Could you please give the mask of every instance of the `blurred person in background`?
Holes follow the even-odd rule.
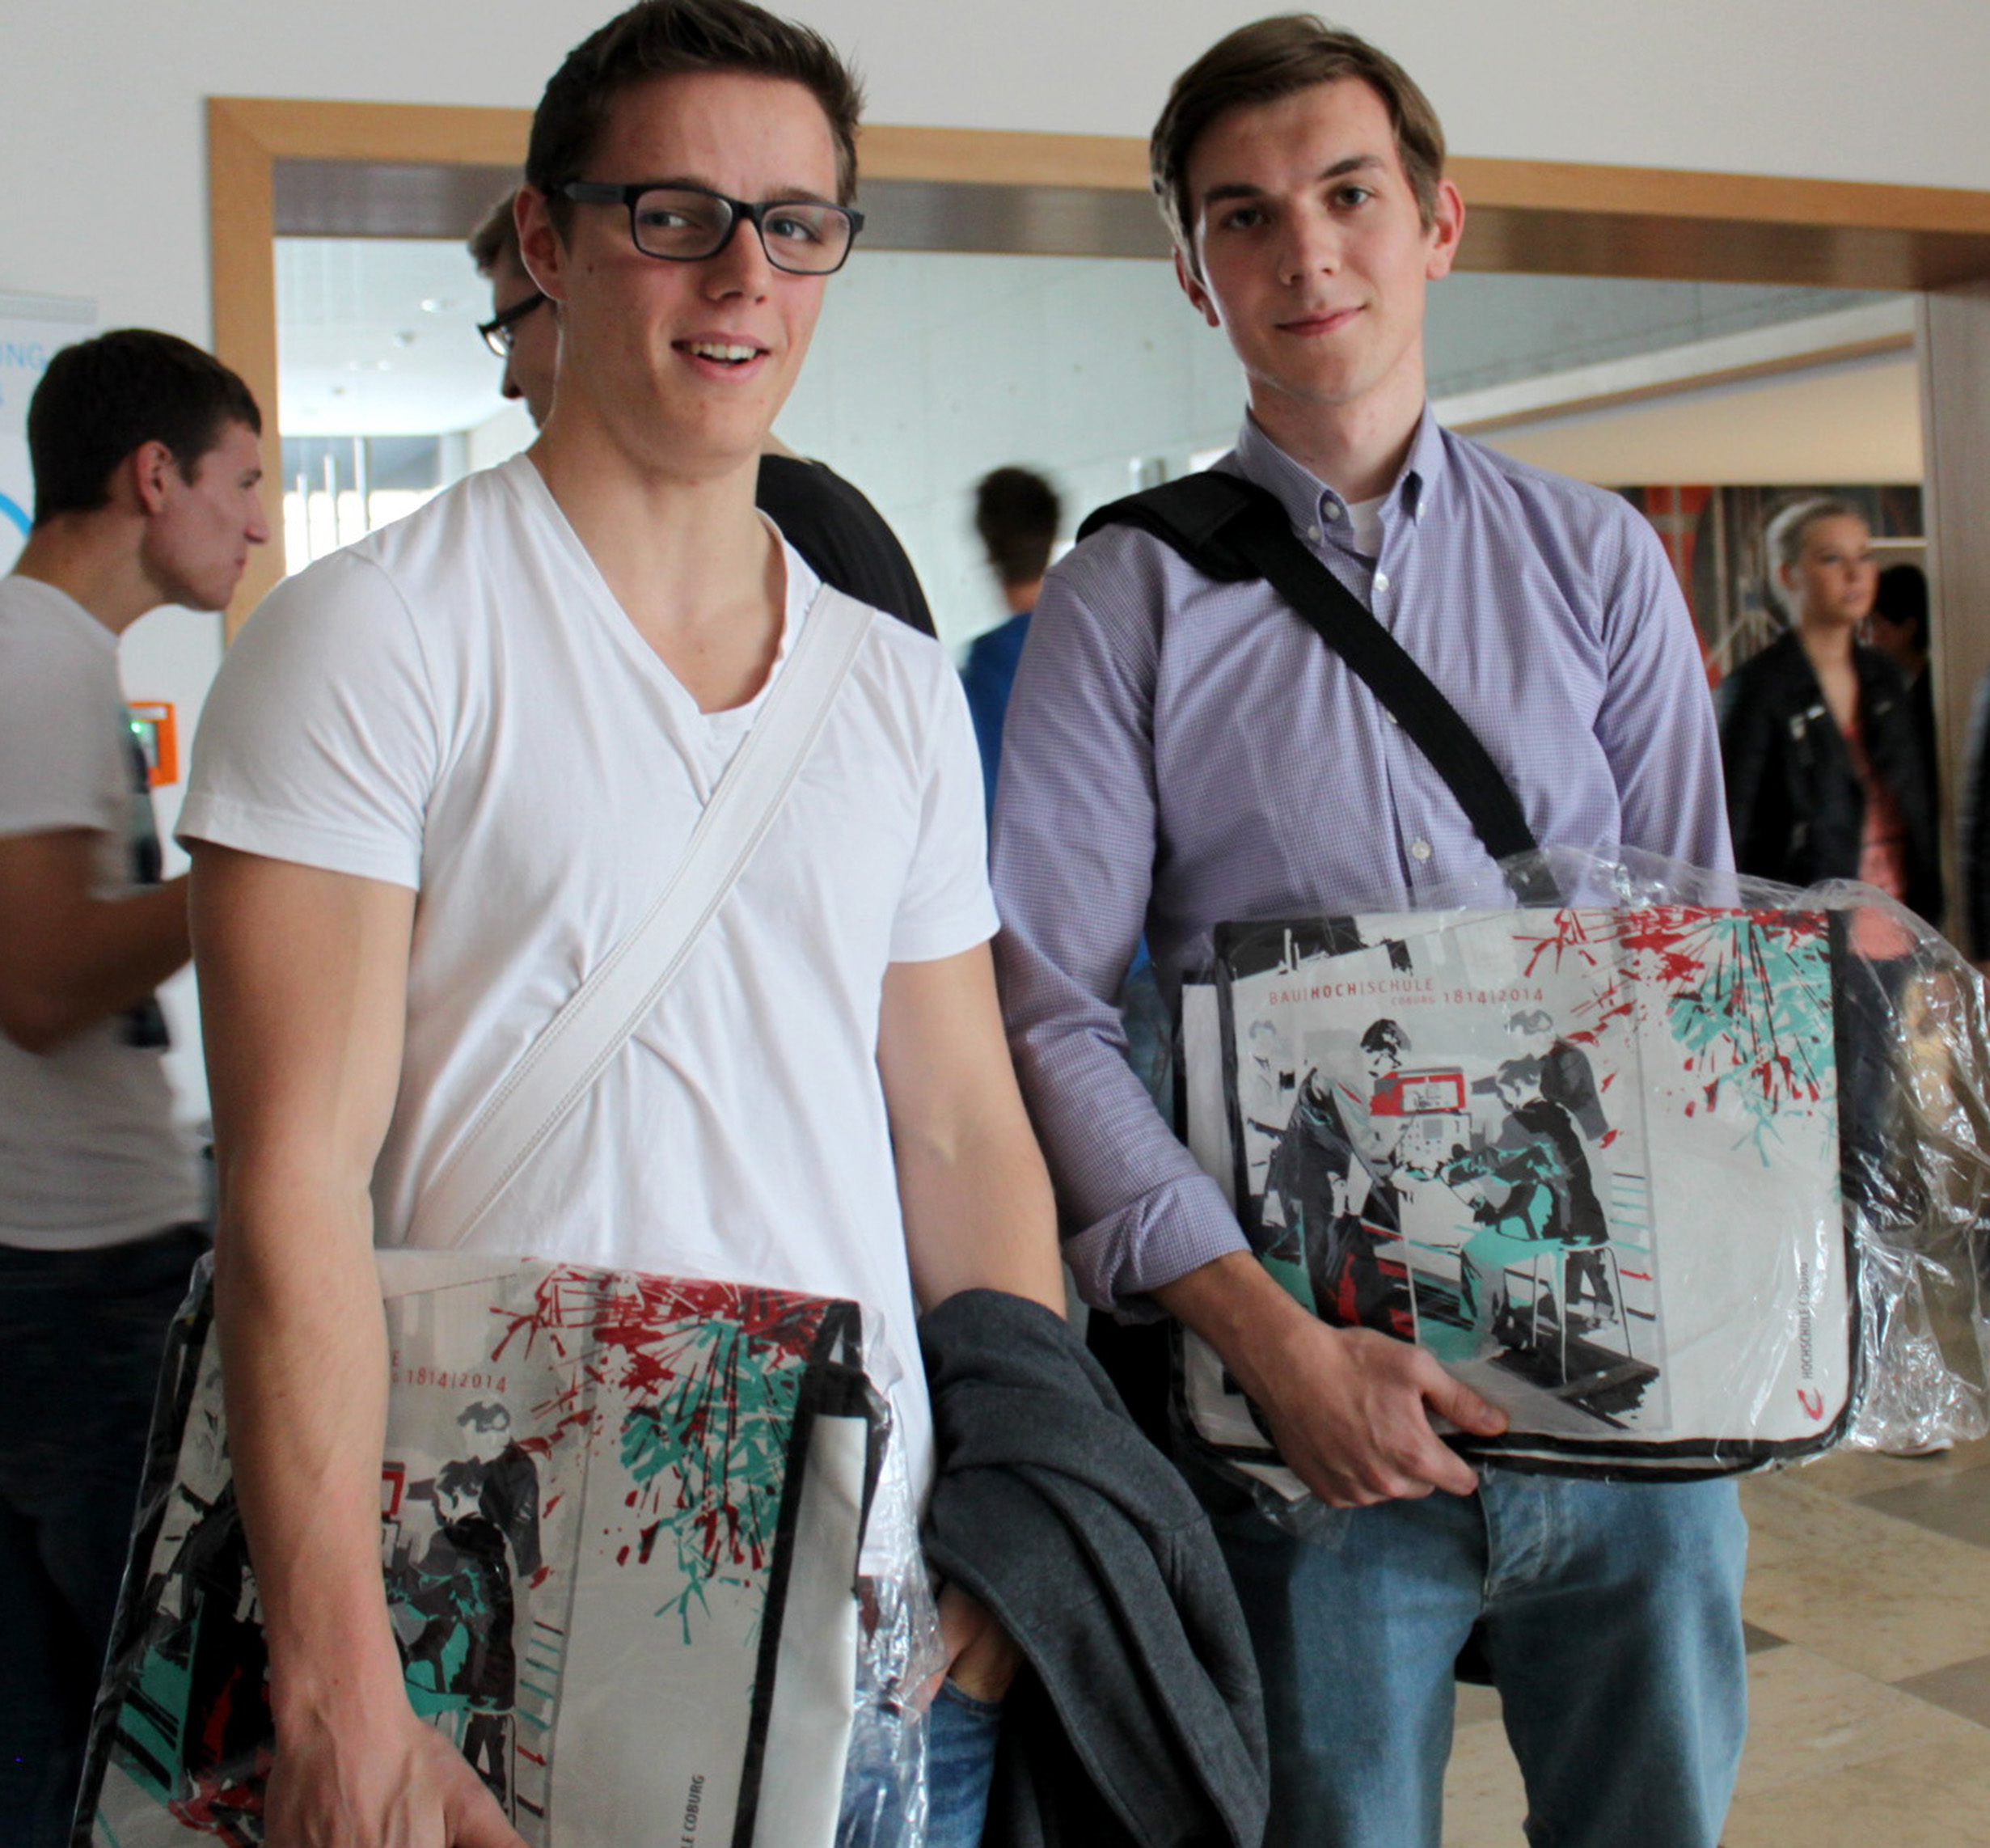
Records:
[[[1926,787],[1939,824],[1939,780],[1930,662],[1929,595],[1927,577],[1919,565],[1904,561],[1881,569],[1865,640],[1894,661],[1909,685],[1913,724],[1921,750]]]
[[[1878,577],[1866,520],[1847,502],[1820,498],[1796,505],[1772,520],[1767,539],[1772,590],[1789,615],[1793,628],[1729,676],[1720,690],[1721,732],[1728,811],[1739,871],[1802,886],[1832,878],[1859,879],[1887,893],[1932,923],[1940,923],[1944,903],[1933,802],[1906,681],[1891,659],[1857,638],[1873,609]]]
[[[1027,468],[1005,465],[982,477],[975,488],[975,526],[1010,615],[1006,620],[974,640],[961,670],[981,755],[988,810],[992,813],[1003,723],[1012,688],[1035,605],[1058,533],[1063,511],[1058,495],[1045,476]]]

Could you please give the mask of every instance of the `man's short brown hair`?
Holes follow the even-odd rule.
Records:
[[[239,423],[260,436],[262,421],[256,403],[243,380],[212,355],[178,336],[149,328],[116,329],[61,349],[51,357],[28,403],[25,429],[35,488],[36,526],[61,514],[94,512],[109,503],[112,472],[139,446],[156,440],[171,453],[184,480],[193,481],[205,456],[222,442],[231,424]]]
[[[858,80],[826,39],[808,27],[782,19],[745,0],[641,0],[577,44],[549,82],[534,117],[526,165],[526,181],[547,197],[554,222],[564,231],[568,209],[557,188],[584,174],[615,98],[623,90],[657,77],[687,73],[734,73],[799,83],[813,95],[826,116],[836,150],[839,201],[847,205],[856,191],[856,132],[863,98]],[[657,176],[636,175],[614,176],[630,180]]]
[[[488,280],[493,278],[501,263],[508,260],[514,268],[523,268],[514,210],[517,192],[514,188],[494,201],[467,241],[467,248],[480,276]]]
[[[1434,221],[1446,154],[1443,129],[1428,99],[1396,61],[1362,39],[1305,13],[1270,17],[1238,28],[1210,49],[1177,78],[1149,140],[1151,181],[1172,235],[1193,269],[1198,267],[1194,241],[1195,209],[1188,192],[1188,169],[1194,146],[1215,119],[1232,108],[1270,103],[1320,84],[1355,78],[1368,84],[1387,108],[1396,137],[1398,154],[1426,230]]]

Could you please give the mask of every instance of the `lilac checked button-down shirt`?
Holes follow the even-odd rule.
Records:
[[[1143,930],[1166,992],[1202,954],[1218,921],[1416,907],[1434,900],[1502,903],[1505,884],[1446,784],[1367,689],[1266,586],[1211,583],[1151,536],[1116,526],[1082,544],[1051,573],[1037,606],[1007,721],[993,839],[995,884],[1004,926],[996,949],[1012,1050],[1067,1220],[1065,1254],[1089,1301],[1122,1305],[1244,1244],[1219,1190],[1194,1165],[1126,1062],[1114,996]],[[1731,865],[1713,713],[1692,624],[1655,534],[1620,497],[1522,465],[1445,431],[1425,412],[1405,469],[1383,504],[1379,556],[1354,552],[1345,503],[1247,421],[1236,451],[1218,463],[1275,492],[1301,539],[1389,628],[1469,722],[1517,792],[1537,840],[1603,856],[1633,846],[1718,869]]]

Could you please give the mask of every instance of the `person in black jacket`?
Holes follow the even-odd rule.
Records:
[[[1844,501],[1818,500],[1799,505],[1772,525],[1769,543],[1775,585],[1793,617],[1794,628],[1730,674],[1720,691],[1721,731],[1729,815],[1739,870],[1802,886],[1829,878],[1858,878],[1883,890],[1933,923],[1944,907],[1933,805],[1914,730],[1908,688],[1897,668],[1880,652],[1857,643],[1855,633],[1872,607],[1877,580],[1866,521]]]

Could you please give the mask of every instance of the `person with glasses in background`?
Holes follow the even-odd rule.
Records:
[[[935,623],[912,563],[888,522],[859,488],[822,463],[796,455],[770,431],[763,442],[755,490],[756,502],[825,581],[932,636]],[[514,190],[495,202],[468,241],[469,254],[492,290],[492,316],[477,330],[504,366],[501,390],[507,400],[522,402],[535,425],[543,426],[552,404],[559,355],[558,316],[523,265],[519,253]],[[717,218],[707,201],[692,203],[693,221],[703,215],[706,236]],[[861,224],[861,214],[851,214],[852,230]],[[729,216],[720,235],[729,235]]]
[[[423,1842],[518,1848],[519,1838],[464,1757],[412,1709],[381,1579],[377,1495],[389,1364],[371,1250],[447,1235],[424,1218],[451,1153],[579,983],[649,911],[810,624],[838,620],[837,596],[754,506],[763,442],[801,369],[828,283],[854,239],[856,80],[818,34],[738,0],[642,0],[570,53],[536,111],[517,217],[524,271],[558,311],[558,382],[536,443],[281,586],[232,647],[207,703],[185,811],[221,1180],[216,1286],[237,1485],[266,1622],[275,1747],[266,1817],[270,1848]],[[787,801],[670,991],[475,1226],[466,1249],[748,1283],[858,1300],[877,1318],[865,1344],[893,1415],[884,1467],[920,1500],[932,1475],[932,1427],[915,1309],[983,1288],[1060,1327],[1063,1300],[1049,1187],[1006,1054],[994,986],[978,758],[958,677],[936,644],[874,612]],[[976,1841],[1013,1646],[977,1603],[942,1592],[954,1689],[934,1702],[931,1844]]]

